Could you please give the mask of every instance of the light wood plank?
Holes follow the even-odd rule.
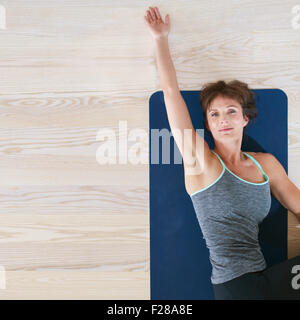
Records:
[[[6,274],[6,289],[0,290],[0,300],[57,300],[71,300],[75,299],[84,300],[131,300],[150,299],[149,272],[121,272],[115,271],[111,272],[99,271],[8,271]]]

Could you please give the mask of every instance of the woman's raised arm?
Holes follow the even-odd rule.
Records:
[[[201,135],[197,133],[193,126],[188,109],[179,89],[176,76],[176,72],[171,58],[168,43],[168,35],[170,31],[170,18],[167,13],[164,23],[157,7],[153,8],[149,7],[146,15],[144,18],[147,24],[149,30],[154,39],[157,64],[158,68],[161,86],[163,91],[169,124],[175,141],[179,149],[185,165],[198,167],[197,172],[204,170],[205,166],[212,157],[212,153],[206,142]]]

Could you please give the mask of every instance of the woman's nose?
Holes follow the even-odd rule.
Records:
[[[222,123],[227,123],[228,121],[227,116],[225,116],[221,118],[220,121]]]

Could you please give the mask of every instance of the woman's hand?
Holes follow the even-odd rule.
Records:
[[[163,38],[163,37],[167,37],[170,31],[170,21],[169,14],[167,14],[165,18],[165,22],[164,23],[161,17],[161,16],[157,7],[151,8],[153,7],[149,7],[149,11],[148,9],[147,12],[146,16],[144,16],[144,18],[147,24],[149,30],[154,39]]]

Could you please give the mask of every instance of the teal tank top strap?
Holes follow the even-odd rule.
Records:
[[[226,166],[218,154],[213,150],[211,150],[218,158],[220,161],[224,169],[226,168]]]
[[[264,179],[268,179],[268,178],[267,174],[266,174],[257,160],[253,157],[245,152],[242,153],[244,154],[250,158],[252,159],[252,160],[258,167],[261,171],[263,175],[266,178]],[[224,169],[228,168],[226,166],[218,154],[213,150],[211,150],[218,158],[220,161]]]
[[[266,173],[264,171],[259,163],[254,157],[250,155],[245,152],[242,153],[244,154],[253,160],[253,161],[259,168],[263,174],[263,175],[267,177]]]

